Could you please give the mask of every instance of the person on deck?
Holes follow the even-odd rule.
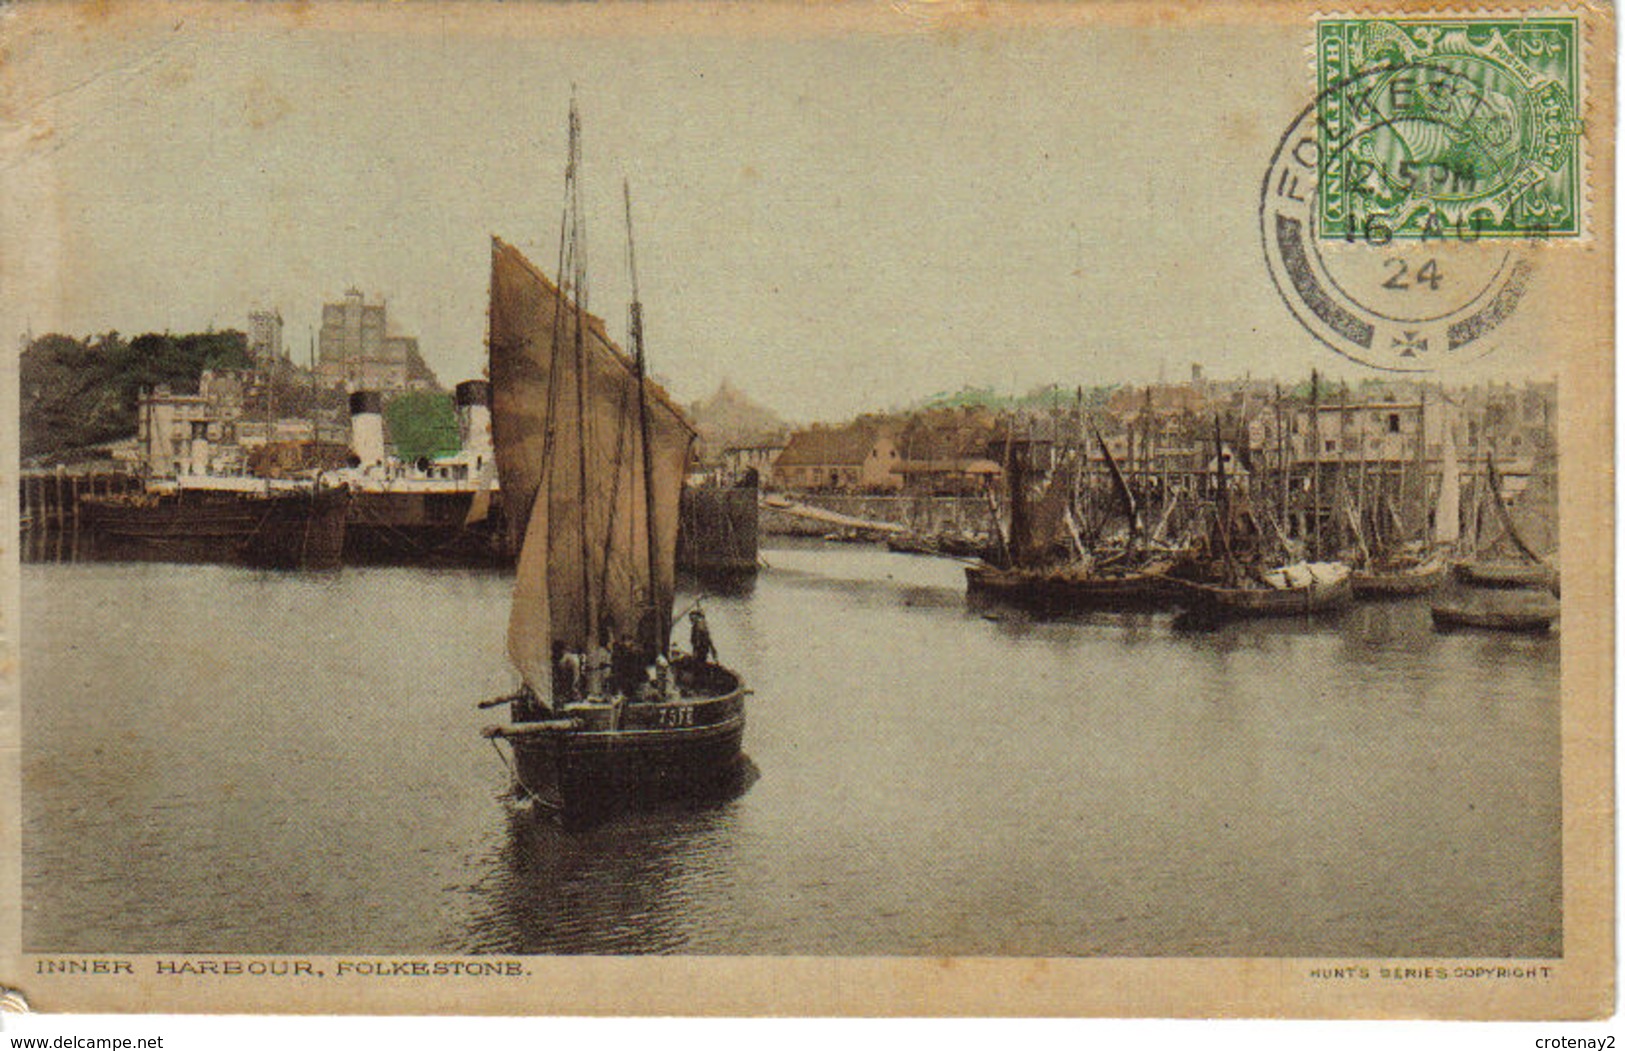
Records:
[[[663,654],[656,657],[654,669],[656,674],[656,684],[660,694],[660,699],[667,702],[673,702],[681,700],[681,693],[669,661]]]
[[[636,698],[637,702],[651,704],[660,702],[664,699],[660,687],[658,670],[656,666],[652,665],[645,669],[645,676],[637,691]]]
[[[641,685],[645,660],[640,654],[635,641],[631,638],[612,635],[611,652],[611,692],[618,693],[635,694]]]
[[[562,643],[556,643],[554,692],[556,701],[565,702],[579,700],[581,696],[583,675],[583,654],[565,650]]]
[[[718,656],[703,611],[697,609],[690,612],[690,646],[693,659],[700,664],[709,664]]]
[[[591,646],[588,652],[586,666],[586,686],[588,697],[604,699],[608,696],[609,682],[612,666],[613,633],[607,638],[602,638]]]

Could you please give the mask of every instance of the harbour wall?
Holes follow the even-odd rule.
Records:
[[[702,487],[684,489],[681,496],[676,562],[679,569],[701,573],[754,573],[758,565],[758,541],[759,527],[758,492],[755,487],[729,488]]]

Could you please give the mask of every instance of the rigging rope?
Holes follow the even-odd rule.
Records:
[[[562,811],[563,805],[562,800],[554,800],[535,791],[525,782],[518,771],[516,763],[510,761],[497,742],[495,738],[487,738],[512,778],[515,786],[534,804],[556,811]]]

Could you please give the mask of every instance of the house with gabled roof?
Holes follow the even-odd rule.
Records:
[[[902,476],[895,471],[899,460],[894,427],[884,420],[872,417],[863,417],[841,426],[816,425],[794,432],[773,465],[772,476],[775,484],[785,488],[809,491],[881,492],[897,491],[902,487]]]

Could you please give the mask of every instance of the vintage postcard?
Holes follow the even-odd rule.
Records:
[[[5,346],[0,802],[0,978],[7,1004],[43,1012],[1088,1016],[1589,1019],[1614,1012],[1613,509],[1615,14],[1606,5],[1229,3],[956,4],[17,3],[0,10],[0,345]]]

